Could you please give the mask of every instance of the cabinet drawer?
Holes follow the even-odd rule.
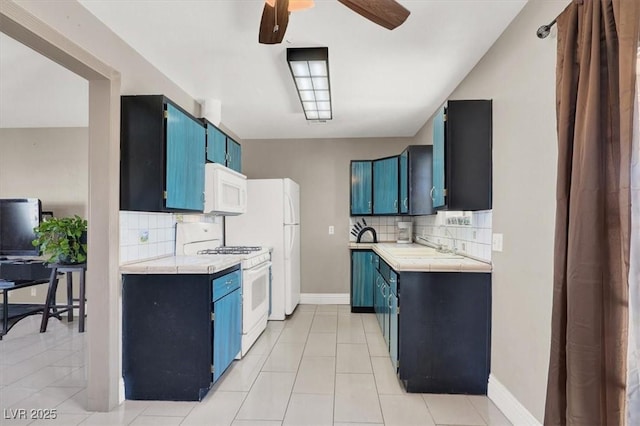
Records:
[[[239,288],[241,284],[241,272],[242,271],[238,270],[233,272],[217,278],[212,281],[213,289],[213,301],[217,300],[231,292]]]

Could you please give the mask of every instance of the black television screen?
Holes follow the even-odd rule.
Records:
[[[0,199],[0,255],[17,256],[35,256],[39,255],[39,249],[33,246],[32,242],[35,238],[34,228],[39,225],[41,218],[41,204],[39,199],[30,198],[28,199]]]

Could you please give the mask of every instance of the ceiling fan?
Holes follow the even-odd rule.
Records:
[[[259,35],[259,43],[266,44],[276,44],[281,43],[284,37],[288,23],[289,17],[289,12],[308,8],[313,6],[313,0],[266,0],[264,7],[260,24]],[[391,30],[399,26],[406,20],[411,12],[394,0],[337,0],[355,12],[377,24]]]

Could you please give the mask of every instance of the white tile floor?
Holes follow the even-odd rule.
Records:
[[[394,375],[375,316],[371,314],[350,314],[348,306],[324,305],[299,305],[293,317],[283,322],[272,322],[244,359],[235,361],[202,402],[127,401],[110,413],[94,413],[84,410],[86,400],[84,358],[85,335],[77,333],[77,324],[51,320],[46,334],[37,333],[40,318],[36,316],[20,321],[0,343],[0,425],[208,425],[260,426],[278,425],[510,425],[508,421],[489,399],[483,396],[416,394],[405,393]],[[40,408],[57,410],[57,420],[10,420],[12,410]]]

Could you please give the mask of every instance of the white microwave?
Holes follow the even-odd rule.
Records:
[[[205,176],[204,213],[212,213],[224,215],[238,215],[246,212],[247,198],[247,189],[246,176],[217,163],[207,163],[205,166]]]

